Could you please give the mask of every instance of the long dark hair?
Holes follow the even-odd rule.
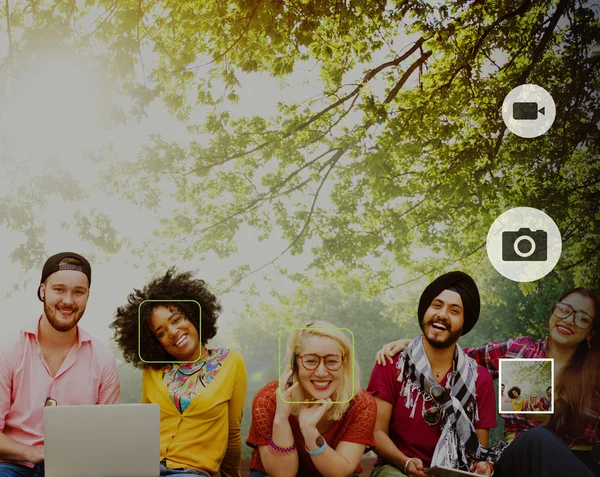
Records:
[[[560,381],[556,385],[554,414],[550,417],[547,426],[560,436],[570,435],[574,436],[582,435],[586,422],[589,418],[585,413],[594,395],[600,392],[600,296],[594,291],[584,288],[576,288],[568,291],[557,300],[561,301],[569,295],[578,294],[593,301],[594,307],[594,320],[592,326],[593,334],[588,347],[588,339],[583,340],[579,345],[574,355],[562,370]]]

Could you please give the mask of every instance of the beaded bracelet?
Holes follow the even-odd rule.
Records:
[[[269,448],[274,454],[283,456],[292,454],[296,449],[296,443],[295,443],[291,446],[287,448],[282,448],[276,445],[273,441],[272,436],[269,440]]]

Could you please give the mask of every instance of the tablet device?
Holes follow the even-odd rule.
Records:
[[[431,475],[438,477],[455,477],[476,476],[482,477],[478,474],[476,474],[469,472],[463,471],[442,466],[437,466],[433,467],[427,468],[422,471],[426,474]]]

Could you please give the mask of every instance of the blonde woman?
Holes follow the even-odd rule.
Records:
[[[330,323],[323,321],[314,321],[293,332],[287,344],[287,360],[289,364],[280,377],[279,381],[273,381],[261,389],[254,398],[252,408],[252,422],[247,444],[254,448],[250,465],[251,477],[292,477],[298,475],[309,477],[352,476],[361,472],[360,461],[366,446],[374,446],[374,430],[377,409],[374,398],[360,387],[360,374],[349,336]],[[304,404],[291,404],[300,401]]]

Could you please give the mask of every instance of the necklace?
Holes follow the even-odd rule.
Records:
[[[180,371],[185,374],[189,374],[190,371],[196,372],[198,370],[203,368],[206,363],[207,362],[203,362],[209,354],[209,350],[207,348],[205,352],[196,360],[192,362],[182,363],[175,363],[174,366],[176,368]]]
[[[439,379],[442,374],[442,371],[436,371],[432,370],[433,374],[434,372],[435,377]],[[446,371],[445,369],[444,371]]]
[[[209,349],[208,351],[207,347],[205,353],[201,356],[200,357],[197,361],[201,361],[202,360],[206,357],[207,357],[209,353]]]

